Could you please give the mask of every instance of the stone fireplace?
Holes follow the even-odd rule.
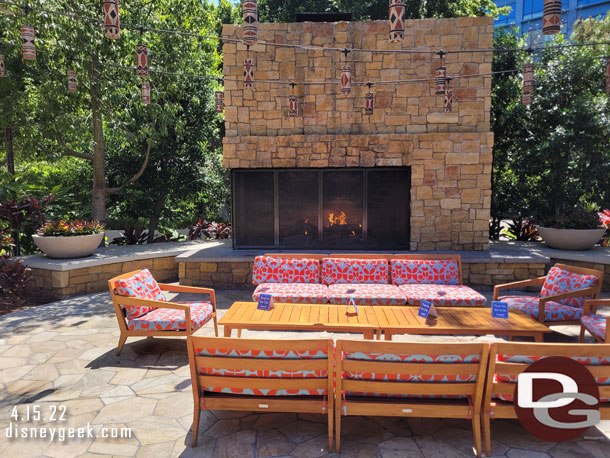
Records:
[[[254,89],[245,89],[242,80],[246,47],[240,43],[224,43],[225,109],[226,136],[223,145],[223,165],[231,170],[233,193],[234,248],[277,248],[347,250],[482,250],[488,248],[493,135],[490,130],[491,51],[481,51],[492,48],[493,22],[490,18],[408,20],[405,24],[405,38],[402,44],[388,43],[388,21],[318,23],[260,24],[259,43],[249,48],[254,64]],[[352,93],[342,95],[338,84],[345,55],[337,51],[270,46],[261,42],[376,50],[419,48],[424,51],[467,51],[448,54],[443,61],[449,75],[467,77],[453,79],[453,111],[445,113],[442,95],[435,95],[433,78],[440,61],[435,53],[402,53],[350,52],[346,58],[352,70]],[[297,117],[289,117],[290,86],[269,81],[293,81],[325,84],[298,84],[294,90],[299,102]],[[365,95],[368,81],[373,82],[374,114],[365,114]],[[241,40],[240,26],[224,25],[223,37]],[[379,81],[413,80],[419,82],[383,84]]]

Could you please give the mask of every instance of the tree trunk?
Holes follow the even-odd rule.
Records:
[[[160,193],[155,199],[153,210],[149,224],[148,231],[147,243],[153,243],[155,231],[156,231],[164,205],[166,197],[166,193]]]
[[[8,174],[15,175],[14,148],[13,143],[13,138],[12,127],[8,126],[10,127],[5,127],[5,140],[7,148],[7,158],[6,156]]]
[[[92,124],[94,144],[93,159],[92,213],[92,219],[104,224],[106,219],[105,173],[104,140],[101,107],[97,92],[97,77],[95,63],[98,59],[95,55],[89,68],[91,108],[92,116]]]

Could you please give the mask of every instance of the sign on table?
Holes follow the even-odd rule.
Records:
[[[509,319],[509,314],[508,303],[501,301],[492,301],[492,318]]]
[[[273,297],[271,294],[260,294],[259,297],[257,308],[261,310],[267,310],[265,311],[271,310],[274,308],[274,304]]]
[[[418,316],[427,319],[429,315],[430,316],[437,317],[438,315],[436,310],[432,302],[428,301],[422,301],[418,312]]]

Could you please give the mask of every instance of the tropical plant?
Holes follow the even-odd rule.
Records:
[[[25,296],[27,283],[31,280],[31,270],[18,259],[12,259],[7,256],[0,256],[0,296],[4,295],[10,299],[15,298],[21,299]]]
[[[104,231],[104,226],[95,221],[82,221],[78,220],[72,221],[55,220],[47,223],[38,229],[37,233],[39,236],[50,237],[59,237],[89,235],[100,233]]]
[[[519,218],[521,219],[516,219],[510,220],[506,228],[501,233],[509,238],[509,239],[517,241],[532,241],[537,240],[539,236],[537,231],[535,222],[532,220]]]
[[[541,226],[562,229],[595,229],[601,227],[601,222],[598,212],[582,208],[574,208],[568,209],[559,214],[547,218],[543,220]]]
[[[14,254],[18,256],[21,255],[21,239],[23,227],[27,224],[39,226],[45,222],[44,208],[55,196],[48,196],[40,200],[35,197],[28,197],[0,202],[0,222],[4,223],[6,229],[11,230],[11,237],[14,243]]]
[[[189,232],[187,236],[187,240],[210,239],[226,239],[231,237],[232,233],[232,228],[230,224],[226,223],[221,223],[202,221],[200,217],[198,221],[195,225],[188,226]]]

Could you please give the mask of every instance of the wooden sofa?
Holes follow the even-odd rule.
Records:
[[[329,451],[333,446],[333,428],[334,396],[333,388],[334,348],[332,340],[268,340],[213,338],[190,336],[187,340],[194,404],[194,412],[192,434],[192,446],[197,445],[197,435],[201,409],[271,412],[323,413],[327,415],[328,423]]]
[[[599,409],[602,419],[610,419],[610,385],[604,383],[610,376],[610,345],[586,344],[568,344],[516,343],[508,342],[506,343],[493,343],[490,350],[482,412],[483,416],[482,420],[486,454],[491,457],[491,418],[504,418],[515,419],[517,416],[514,405],[514,395],[517,377],[523,371],[533,362],[541,358],[553,356],[561,356],[574,359],[586,366],[598,382],[599,394],[601,399]]]
[[[131,336],[190,336],[209,321],[213,319],[215,335],[218,336],[218,330],[215,293],[214,289],[157,283],[147,269],[144,269],[123,274],[108,280],[109,291],[113,304],[120,331],[120,336],[116,352],[119,356],[127,339]],[[167,301],[161,291],[180,293],[193,293],[209,295],[210,301],[191,301],[185,302]],[[136,279],[145,285],[135,286],[131,279]]]
[[[252,280],[257,287],[253,294],[253,300],[257,301],[261,293],[271,294],[277,302],[298,303],[320,303],[347,304],[352,300],[358,305],[420,305],[422,300],[430,300],[437,306],[486,306],[485,296],[462,284],[461,259],[459,254],[427,255],[412,254],[402,255],[376,254],[295,254],[283,253],[279,254],[266,254],[255,258]]]

